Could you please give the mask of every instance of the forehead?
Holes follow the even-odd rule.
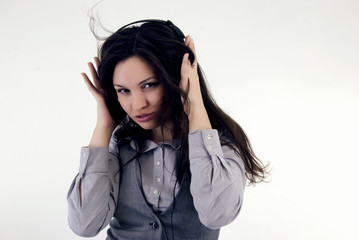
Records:
[[[133,56],[131,57],[118,63],[115,68],[114,70],[113,79],[113,83],[116,84],[124,86],[131,85],[135,85],[144,80],[150,77],[155,77],[155,73],[153,67],[144,60],[141,58],[137,56]]]

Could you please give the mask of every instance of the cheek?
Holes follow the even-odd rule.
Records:
[[[128,108],[128,103],[122,98],[119,96],[118,95],[117,99],[122,108],[126,113]]]
[[[163,96],[161,95],[162,96],[157,95],[156,96],[155,95],[153,99],[152,97],[152,104],[158,106],[158,105],[162,105],[163,101]]]
[[[164,97],[164,93],[163,89],[160,89],[155,95],[155,99],[157,100],[155,100],[157,104],[162,104]]]

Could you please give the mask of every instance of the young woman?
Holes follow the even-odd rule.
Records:
[[[97,103],[97,123],[88,147],[82,147],[80,169],[70,188],[68,195],[69,215],[69,225],[76,234],[87,237],[94,236],[109,224],[107,239],[162,239],[218,239],[220,228],[234,220],[241,209],[246,178],[252,183],[260,182],[264,179],[266,170],[254,154],[247,138],[241,127],[218,107],[207,89],[203,74],[195,56],[194,40],[189,36],[185,36],[171,21],[153,20],[143,20],[126,25],[106,39],[99,50],[99,57],[95,59],[97,71],[92,63],[88,63],[93,81],[83,72],[82,77]]]

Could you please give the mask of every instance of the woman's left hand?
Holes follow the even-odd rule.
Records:
[[[190,36],[186,36],[185,40],[185,44],[190,48],[195,55],[195,58],[192,64],[189,59],[189,55],[187,52],[183,57],[181,69],[181,80],[179,85],[184,91],[188,93],[188,100],[185,102],[183,102],[185,111],[188,117],[189,121],[189,130],[191,131],[203,129],[211,129],[211,126],[206,109],[205,110],[204,103],[202,97],[199,79],[197,62],[197,58],[195,52],[195,48],[193,38]]]

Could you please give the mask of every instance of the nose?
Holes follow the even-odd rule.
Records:
[[[132,106],[133,110],[135,110],[137,111],[142,109],[146,107],[147,105],[147,100],[144,94],[142,93],[136,93],[134,94],[133,95],[132,102]]]

